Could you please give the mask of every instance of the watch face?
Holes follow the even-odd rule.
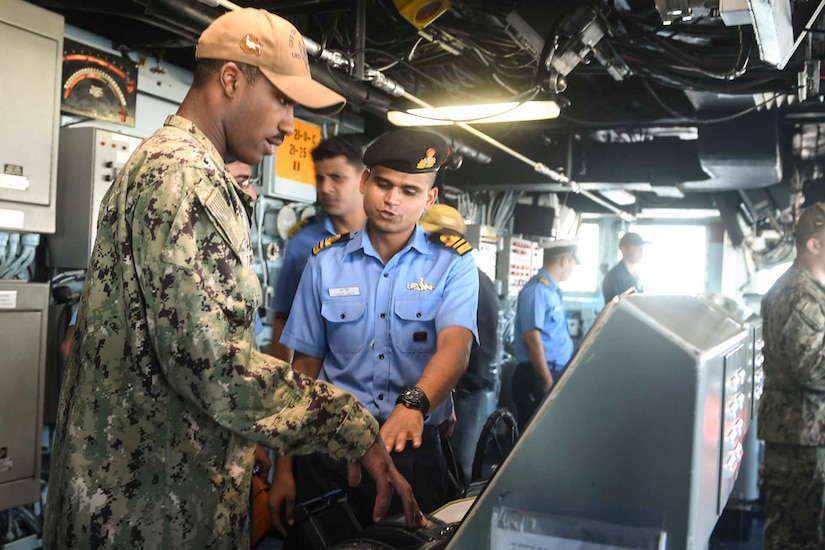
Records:
[[[404,397],[409,400],[413,402],[417,405],[420,405],[421,400],[423,391],[419,389],[415,388],[409,388],[404,391]]]
[[[409,408],[421,411],[422,413],[426,415],[429,408],[429,402],[423,390],[417,387],[411,387],[403,390],[399,396],[397,402]]]

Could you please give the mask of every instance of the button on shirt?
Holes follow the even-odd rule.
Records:
[[[328,216],[321,214],[316,216],[289,239],[287,243],[282,266],[276,285],[275,292],[271,302],[271,309],[276,312],[282,312],[289,313],[305,266],[312,249],[317,243],[336,234],[332,221]]]
[[[522,337],[524,333],[535,328],[540,330],[542,343],[545,351],[546,361],[562,367],[568,363],[573,353],[573,343],[569,333],[567,321],[568,315],[564,307],[561,288],[545,270],[541,270],[526,283],[518,297],[515,325],[515,351],[517,361],[521,363],[529,362],[526,348]]]
[[[474,342],[478,341],[476,318],[478,294],[478,277],[472,254],[461,256],[451,249],[428,240],[427,234],[417,226],[410,242],[385,265],[371,243],[366,230],[354,233],[349,241],[332,245],[310,258],[299,286],[290,316],[280,342],[309,356],[324,359],[320,377],[355,395],[379,421],[385,421],[393,410],[399,393],[404,389],[415,384],[436,350],[438,332],[448,326],[462,326],[473,332]],[[452,409],[451,400],[447,400],[432,409],[424,424],[437,425],[448,417]]]

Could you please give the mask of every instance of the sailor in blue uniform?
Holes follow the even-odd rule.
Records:
[[[514,330],[515,334],[514,341],[517,365],[512,384],[513,399],[516,405],[520,430],[522,430],[542,399],[551,389],[572,356],[574,349],[568,326],[568,316],[563,303],[562,291],[557,284],[569,278],[576,263],[577,242],[573,240],[554,240],[543,243],[544,253],[543,268],[524,285],[518,297]]]
[[[343,134],[322,141],[311,153],[314,163],[317,196],[324,213],[300,220],[289,231],[283,262],[270,306],[274,313],[272,343],[265,352],[289,362],[292,358],[292,350],[279,343],[302,273],[313,246],[328,237],[360,229],[367,220],[363,208],[363,196],[359,189],[362,174],[366,171],[363,162],[363,136],[354,134]]]
[[[466,369],[469,353],[477,339],[476,316],[479,280],[469,244],[462,237],[426,233],[416,224],[424,211],[436,200],[435,174],[449,152],[446,142],[434,133],[416,130],[399,130],[381,137],[366,150],[363,163],[370,169],[361,182],[368,222],[362,231],[330,237],[316,245],[304,271],[281,342],[295,350],[294,369],[326,380],[356,395],[381,423],[381,435],[399,471],[409,480],[422,511],[431,512],[446,501],[447,471],[437,427],[452,414],[451,390]],[[299,501],[347,485],[346,470],[322,456],[296,457],[294,468]],[[370,487],[366,478],[360,487],[348,490],[348,501],[362,522],[371,523]],[[290,471],[289,457],[280,458],[272,488],[291,486],[277,478]],[[270,495],[270,506],[280,497]]]

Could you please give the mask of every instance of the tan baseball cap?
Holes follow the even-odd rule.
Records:
[[[464,220],[460,213],[454,208],[445,204],[436,204],[427,211],[419,221],[419,225],[426,231],[433,232],[449,230],[453,231],[462,236],[466,235],[466,225]]]
[[[795,232],[797,237],[805,239],[821,233],[825,230],[825,202],[817,202],[804,210],[800,216],[795,228]]]
[[[290,22],[263,9],[245,8],[225,13],[217,18],[203,32],[198,41],[195,55],[197,59],[213,59],[240,62],[258,67],[268,80],[290,99],[298,104],[310,109],[343,108],[346,102],[344,97],[312,79],[303,37]]]

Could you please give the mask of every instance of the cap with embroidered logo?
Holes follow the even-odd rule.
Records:
[[[202,33],[196,47],[196,59],[214,59],[239,62],[258,67],[267,79],[289,99],[309,109],[340,110],[346,103],[345,98],[312,79],[303,38],[298,30],[286,20],[263,9],[244,8],[225,13],[214,20]]]
[[[462,236],[466,235],[466,225],[464,220],[460,213],[454,208],[445,204],[436,204],[425,212],[418,224],[426,231],[431,232],[435,232],[448,230]]]
[[[382,166],[405,173],[423,173],[436,172],[448,158],[449,148],[447,141],[437,134],[428,131],[408,129],[400,129],[385,134],[370,144],[365,153],[363,159],[365,166],[369,167]]]

